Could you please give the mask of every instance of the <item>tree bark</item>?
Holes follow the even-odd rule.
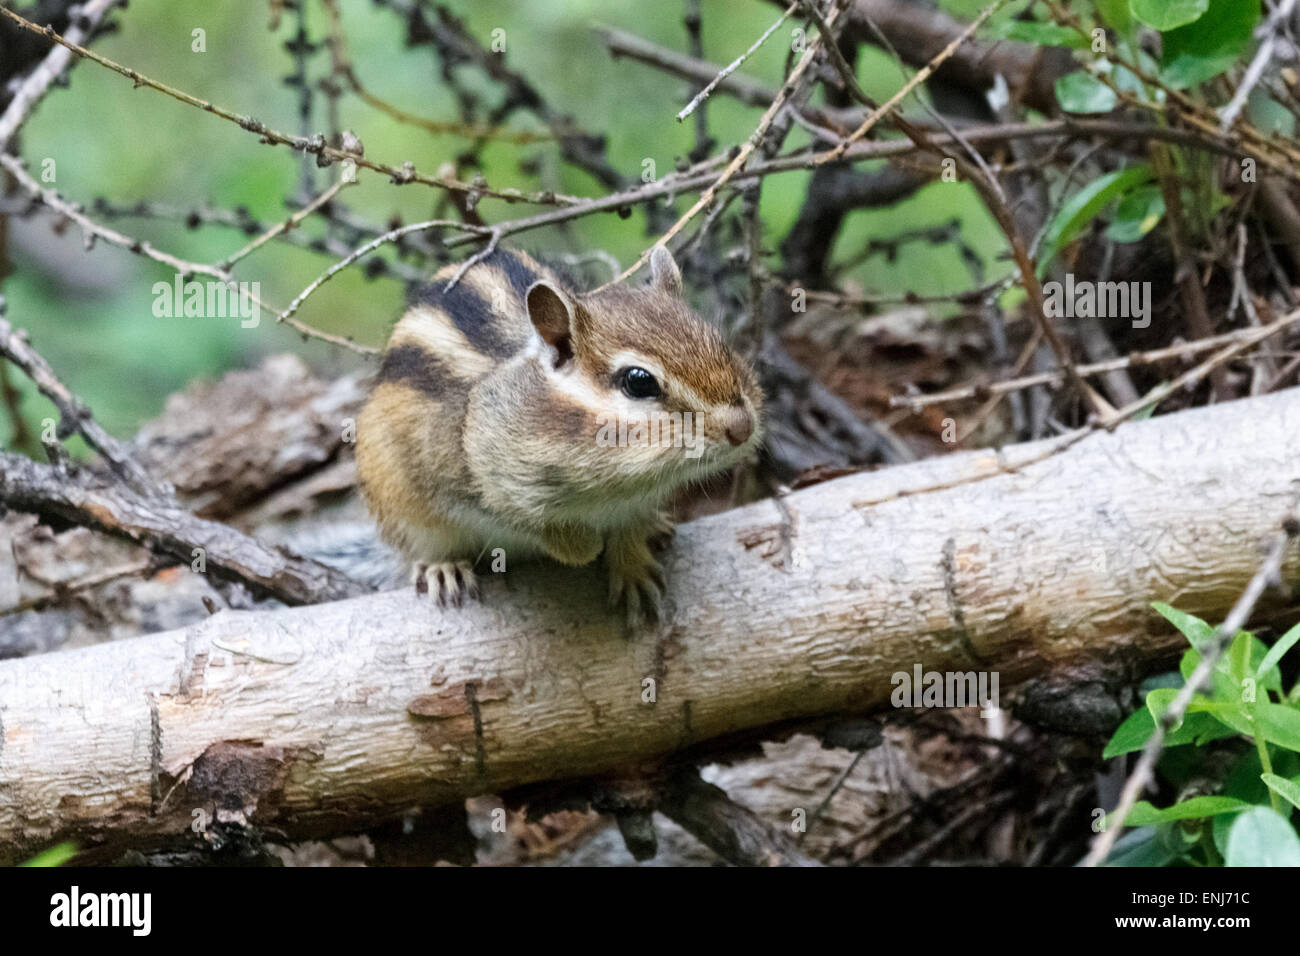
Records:
[[[13,861],[62,838],[101,852],[173,842],[201,824],[249,822],[292,839],[364,829],[413,805],[433,805],[528,784],[644,768],[690,745],[789,722],[887,707],[897,672],[995,671],[1003,688],[1047,671],[1130,679],[1183,641],[1148,605],[1160,599],[1213,620],[1230,606],[1261,561],[1259,545],[1293,510],[1300,481],[1300,388],[1282,393],[1174,414],[1096,434],[1052,455],[1053,442],[953,455],[839,479],[683,526],[667,557],[667,619],[655,630],[625,636],[604,605],[604,573],[539,564],[486,575],[483,604],[447,611],[407,590],[306,607],[217,614],[192,628],[0,663],[0,860]],[[1290,553],[1283,570],[1294,583],[1300,562]]]

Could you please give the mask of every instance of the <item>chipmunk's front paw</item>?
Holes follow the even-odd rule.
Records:
[[[610,541],[608,553],[610,607],[623,607],[629,626],[636,629],[648,620],[657,621],[662,618],[662,608],[665,585],[662,567],[651,553],[644,538],[623,536]]]
[[[676,527],[671,517],[666,513],[660,513],[648,530],[647,537],[647,543],[650,549],[655,552],[661,552],[667,550],[672,544],[675,539]]]
[[[423,596],[432,592],[440,606],[462,606],[466,597],[477,601],[480,596],[478,583],[469,561],[452,561],[417,565],[414,576],[416,595]]]

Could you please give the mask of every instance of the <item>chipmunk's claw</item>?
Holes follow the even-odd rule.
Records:
[[[666,586],[663,568],[653,556],[644,539],[624,540],[611,547],[609,555],[609,596],[611,608],[623,607],[629,628],[636,630],[648,622],[657,622],[663,618],[663,599]]]
[[[480,600],[479,584],[470,563],[465,561],[449,561],[417,566],[415,577],[416,596],[425,596],[431,589],[440,607],[452,606],[461,607],[467,597],[472,600]]]
[[[667,550],[672,544],[675,539],[676,531],[676,526],[669,515],[665,513],[661,513],[654,524],[648,529],[647,540],[648,547],[654,552],[661,552]]]

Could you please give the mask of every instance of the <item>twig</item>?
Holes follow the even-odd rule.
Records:
[[[240,261],[265,244],[294,228],[306,218],[331,200],[343,189],[356,182],[341,176],[337,181],[300,210],[275,225],[223,261],[217,268],[228,271]]]
[[[288,321],[299,309],[305,300],[321,286],[341,271],[381,246],[408,234],[436,228],[454,228],[478,235],[490,235],[494,233],[493,229],[475,226],[453,220],[435,219],[405,225],[376,237],[334,264],[309,284],[277,317],[278,322]]]
[[[183,223],[192,229],[205,224],[236,230],[248,235],[264,232],[265,228],[242,207],[232,210],[205,206],[191,208],[147,201],[125,204],[114,204],[99,196],[94,202],[93,211],[105,219],[135,218]],[[275,240],[323,255],[340,258],[350,253],[354,247],[333,236],[313,237],[292,230],[278,234]],[[407,282],[424,281],[427,272],[395,259],[381,261],[382,268],[366,274],[368,279],[387,274]],[[384,233],[387,229],[350,222],[341,222],[331,213],[332,221],[359,235]],[[423,256],[427,255],[424,249],[408,250]]]
[[[917,145],[952,160],[974,185],[1007,239],[1029,301],[1032,316],[1049,342],[1058,362],[1078,391],[1099,418],[1106,419],[1115,411],[1077,372],[1068,347],[1047,311],[1042,287],[1034,264],[997,178],[967,140],[935,113],[951,138],[977,159],[973,162],[964,156],[944,154],[927,133],[899,116],[894,115],[894,124]],[[916,83],[910,82],[873,113],[856,132],[831,151],[832,156],[862,135],[906,97]],[[976,21],[914,77],[914,81],[949,57],[967,37],[1005,1],[998,0],[983,11]],[[861,88],[847,63],[837,50],[831,60],[851,94],[866,106],[872,102]],[[817,22],[822,36],[828,35],[829,26],[810,5],[810,14]]]
[[[465,260],[447,282],[444,289],[449,292],[454,288],[469,269],[475,264],[492,255],[496,250],[501,237],[501,231],[493,229],[489,233],[489,241],[483,248]]]
[[[702,779],[693,767],[678,772],[660,793],[658,809],[729,863],[740,866],[818,866],[822,865],[803,853],[791,839],[759,818],[751,811],[731,801],[724,791]]]
[[[182,274],[198,274],[207,275],[226,283],[233,281],[230,274],[216,267],[182,259],[154,248],[149,242],[135,239],[90,219],[81,212],[79,207],[65,201],[53,189],[45,189],[28,173],[22,160],[7,153],[0,153],[0,163],[31,196],[78,225],[85,236],[88,246],[98,239],[161,263]],[[6,12],[1,6],[0,12]]]
[[[595,28],[612,58],[626,57],[702,85],[707,84],[717,77],[721,67],[714,63],[651,43],[639,36],[609,26]],[[861,120],[861,111],[819,106],[805,103],[799,106],[796,121],[805,124],[819,136],[837,141]],[[751,107],[765,108],[773,101],[778,91],[739,73],[732,73],[719,82],[715,92],[724,93]]]
[[[1263,26],[1257,31],[1257,35],[1263,34],[1264,38],[1229,102],[1222,110],[1220,116],[1220,131],[1225,132],[1230,129],[1245,105],[1251,91],[1260,80],[1272,57],[1281,26],[1289,20],[1296,4],[1296,0],[1281,0],[1274,8]]]
[[[223,268],[184,260],[156,249],[149,242],[135,239],[92,220],[83,214],[78,207],[63,200],[52,190],[43,189],[27,172],[22,161],[8,154],[0,154],[0,165],[7,169],[22,186],[37,199],[79,225],[86,236],[88,246],[96,237],[168,266],[180,274],[200,274],[210,276],[229,286],[235,281],[229,272]],[[313,338],[366,355],[373,354],[378,350],[357,344],[349,338],[321,331],[292,317],[293,309],[282,313],[256,296],[249,296],[261,307],[277,314],[277,321],[287,324],[305,337]],[[459,227],[469,229],[465,224],[453,223]]]
[[[1002,278],[976,288],[945,294],[923,294],[908,292],[894,295],[878,294],[859,295],[806,289],[805,296],[808,301],[821,302],[834,309],[862,308],[883,305],[910,305],[935,304],[955,302],[970,305],[977,304],[998,296],[1014,285],[1019,273],[1012,273]],[[787,284],[787,289],[792,289],[797,283]]]
[[[370,92],[360,81],[348,56],[344,32],[337,0],[321,0],[330,23],[330,31],[326,41],[331,53],[333,75],[341,77],[351,91],[366,104],[400,122],[420,128],[437,135],[454,135],[466,138],[496,140],[522,145],[554,139],[551,134],[489,126],[478,126],[432,120],[404,111]]]
[[[742,54],[718,72],[717,76],[704,87],[676,116],[677,122],[682,122],[695,111],[698,106],[712,93],[714,89],[737,69],[792,15],[799,5],[799,0],[795,1],[785,11],[778,20],[774,23]]]

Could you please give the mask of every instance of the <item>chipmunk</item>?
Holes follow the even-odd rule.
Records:
[[[511,561],[546,555],[566,565],[588,565],[604,552],[612,607],[622,604],[631,625],[660,616],[664,579],[649,542],[671,536],[673,527],[663,508],[671,492],[686,483],[730,468],[754,451],[760,439],[761,394],[753,370],[683,301],[679,268],[666,248],[655,247],[649,285],[582,293],[560,272],[519,251],[499,249],[473,265],[453,284],[456,267],[445,267],[421,290],[393,330],[372,390],[358,420],[355,451],[360,487],[384,539],[413,563],[417,593],[427,593],[431,583],[442,606],[480,596],[472,565],[499,547]]]

